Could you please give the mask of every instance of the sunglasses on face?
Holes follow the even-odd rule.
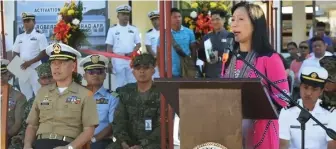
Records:
[[[306,46],[299,46],[300,49],[308,49],[308,47]]]
[[[86,74],[87,73],[90,75],[96,75],[94,74],[99,75],[100,75],[104,73],[105,73],[105,69],[89,69],[91,70],[86,70]]]

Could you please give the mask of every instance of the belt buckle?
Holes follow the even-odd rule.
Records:
[[[49,135],[49,139],[56,139],[57,138],[57,134],[52,133]]]

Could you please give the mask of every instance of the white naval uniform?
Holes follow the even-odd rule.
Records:
[[[112,49],[113,49],[113,53],[120,55],[124,55],[133,51],[136,45],[136,44],[140,43],[140,36],[138,30],[135,26],[130,25],[124,26],[117,24],[110,28],[108,32],[106,40],[106,44],[113,46]],[[136,82],[136,81],[133,75],[132,70],[130,67],[130,60],[128,60],[117,58],[112,58],[113,72],[115,73],[116,77],[116,83],[115,87],[117,88],[125,85],[128,83],[132,83]]]
[[[27,32],[21,34],[17,36],[15,42],[13,46],[13,52],[19,53],[21,58],[25,61],[28,61],[34,58],[39,55],[40,52],[44,50],[48,45],[47,39],[43,33],[39,33],[35,29],[29,34],[25,33]],[[22,81],[19,78],[19,84],[21,92],[25,95],[27,100],[31,99],[33,96],[33,91],[36,96],[36,94],[40,87],[41,87],[38,81],[38,76],[36,70],[34,69],[42,63],[40,61],[28,66],[34,70],[27,81],[26,82]]]
[[[289,140],[289,149],[301,149],[301,133],[300,124],[297,119],[300,113],[300,109],[297,107],[292,107],[288,109],[282,109],[280,113],[279,120],[279,138],[285,140]],[[327,149],[328,140],[329,141],[333,140],[326,134],[325,130],[318,125],[311,119],[306,123],[305,136],[305,149]],[[336,111],[331,112],[321,107],[320,104],[321,100],[319,98],[313,110],[309,112],[328,128],[336,130]],[[302,101],[300,98],[298,101],[302,107]]]
[[[145,44],[147,46],[151,46],[151,48],[155,55],[157,54],[157,44],[159,39],[160,31],[155,29],[154,27],[153,29],[151,29],[146,33]],[[153,78],[157,78],[161,77],[159,75],[159,70],[157,66],[155,69],[155,74],[154,72]]]

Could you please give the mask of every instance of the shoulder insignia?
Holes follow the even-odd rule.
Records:
[[[136,27],[135,25],[131,25],[129,26]]]
[[[287,106],[283,108],[286,110],[287,110],[291,108],[295,107],[295,105],[291,103]],[[298,100],[297,103],[299,104]]]
[[[38,30],[35,31],[38,33],[42,33],[42,31]]]
[[[324,102],[321,102],[320,105],[322,108],[330,112],[333,112],[336,108],[336,107],[331,105]]]
[[[154,29],[149,29],[147,32],[147,33],[152,31]]]
[[[116,27],[117,25],[118,24],[114,24],[110,27],[113,28],[111,27]]]

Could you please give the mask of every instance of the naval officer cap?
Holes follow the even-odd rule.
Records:
[[[105,69],[106,68],[109,61],[110,60],[106,57],[102,55],[94,54],[95,55],[90,55],[86,57],[80,61],[80,67],[83,67],[84,70],[101,69]]]
[[[159,11],[155,10],[148,13],[149,20],[150,19],[159,18],[160,14],[159,15]]]
[[[116,10],[117,13],[130,13],[131,11],[131,7],[128,5],[121,5],[117,7]]]
[[[56,60],[74,60],[74,62],[77,58],[81,57],[81,55],[78,51],[71,47],[65,44],[61,43],[55,43],[50,45],[46,48],[46,52],[48,56],[49,54],[49,61]]]
[[[315,87],[319,87],[324,88],[325,83],[328,78],[328,74],[327,70],[322,67],[313,67],[307,66],[302,68],[302,72],[300,77],[301,83],[309,85]]]
[[[1,74],[8,72],[7,65],[8,67],[9,61],[10,60],[5,59],[1,59]]]
[[[23,20],[31,19],[34,20],[36,16],[32,13],[27,12],[23,12],[21,17],[22,17]]]
[[[328,81],[336,83],[336,56],[334,55],[332,56],[326,56],[322,58],[319,62],[320,62],[321,67],[325,68],[328,72],[329,76],[328,77]]]

